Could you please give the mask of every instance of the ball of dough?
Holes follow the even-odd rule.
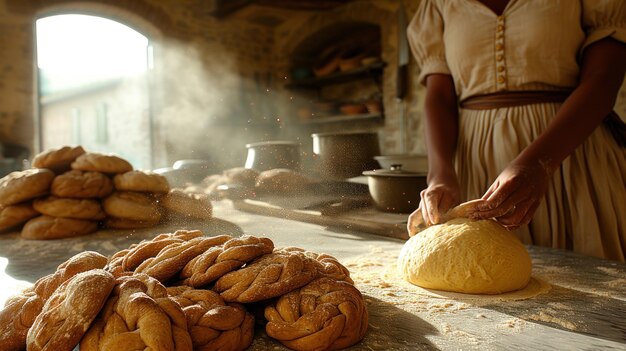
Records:
[[[524,288],[530,280],[532,268],[531,259],[525,247],[515,235],[493,220],[483,220],[477,221],[461,218],[439,225],[435,225],[410,238],[403,247],[398,258],[398,265],[404,278],[410,282],[424,288],[474,294],[499,294]]]

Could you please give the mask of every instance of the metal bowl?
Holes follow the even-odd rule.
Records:
[[[387,169],[391,169],[392,165],[401,165],[402,170],[410,172],[423,173],[428,172],[428,160],[426,155],[414,154],[392,154],[390,155],[385,155],[375,156],[374,159],[380,164],[381,168]]]

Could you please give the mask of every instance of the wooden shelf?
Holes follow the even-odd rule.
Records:
[[[318,117],[307,120],[300,121],[305,124],[321,124],[325,123],[346,122],[354,121],[373,120],[383,119],[383,115],[380,113],[373,113],[371,114],[345,115],[340,115],[324,117]]]
[[[359,79],[374,77],[380,74],[382,70],[386,65],[383,61],[366,66],[363,66],[353,70],[332,74],[327,76],[305,79],[287,84],[287,88],[295,89],[296,88],[316,89],[326,85],[342,83]]]

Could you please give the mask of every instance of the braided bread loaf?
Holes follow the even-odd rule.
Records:
[[[166,288],[156,280],[144,274],[134,274],[136,275],[119,277],[112,294],[98,317],[93,323],[81,341],[80,346],[80,351],[111,350],[145,350],[182,351],[191,351],[193,347],[190,335],[187,330],[186,318],[180,306],[167,295]]]
[[[227,235],[212,237],[199,237],[186,241],[172,243],[161,249],[155,257],[148,258],[135,269],[135,273],[145,273],[158,280],[164,282],[177,275],[189,261],[213,247],[223,244],[233,238]]]
[[[226,304],[218,294],[209,290],[198,290],[185,286],[167,288],[171,298],[182,307],[187,319],[187,324],[192,340],[194,350],[210,350],[233,351],[245,350],[252,342],[254,334],[254,318],[242,305],[235,303]]]
[[[190,240],[204,235],[201,231],[197,230],[190,231],[184,230],[179,230],[173,233],[168,233],[160,234],[150,240],[144,240],[137,244],[133,244],[127,249],[122,250],[114,254],[109,261],[106,269],[111,272],[116,276],[122,275],[126,272],[132,272],[143,262],[149,258],[157,256],[162,249],[173,243],[178,243]]]
[[[273,242],[267,238],[259,238],[251,236],[243,236],[239,238],[232,238],[220,246],[212,247],[190,261],[183,269],[180,275],[183,284],[195,287],[205,286],[226,274],[240,267],[258,257],[272,252],[274,248]]]
[[[361,293],[351,284],[329,278],[320,278],[299,289],[286,294],[280,297],[275,304],[267,306],[265,310],[265,317],[268,321],[266,331],[269,336],[276,339],[291,349],[312,351],[331,350],[346,348],[358,342],[364,337],[368,324],[368,315]]]
[[[34,286],[11,298],[5,303],[5,307],[0,312],[0,350],[23,350],[26,346],[27,333],[42,310],[44,304],[60,285],[72,277],[80,273],[94,269],[103,268],[106,264],[107,258],[99,253],[91,251],[88,251],[77,254],[58,266],[55,273],[40,278],[34,285]]]
[[[345,281],[353,285],[354,283],[350,276],[349,270],[344,266],[334,257],[330,255],[322,253],[321,254],[296,247],[286,247],[280,249],[280,251],[291,252],[300,252],[307,257],[311,258],[320,263],[318,268],[320,276],[332,278],[336,280]]]
[[[59,286],[45,304],[41,312],[35,320],[27,335],[27,349],[34,351],[71,351],[78,344],[107,299],[115,283],[115,279],[110,273],[100,269],[94,269],[76,275]]]
[[[228,273],[217,280],[214,287],[215,291],[219,292],[224,300],[230,302],[251,303],[282,295],[288,292],[303,286],[318,277],[320,263],[314,259],[297,250],[278,250],[260,257],[241,269]]]

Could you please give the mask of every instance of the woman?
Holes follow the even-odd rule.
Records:
[[[426,85],[426,141],[429,158],[428,188],[423,191],[419,208],[409,216],[408,231],[414,235],[416,223],[436,224],[440,215],[463,200],[482,199],[474,202],[469,212],[472,219],[493,218],[516,232],[524,243],[572,250],[583,254],[624,261],[626,253],[626,153],[623,124],[614,114],[609,117],[626,72],[626,0],[423,0],[408,29],[412,53],[421,67],[420,82]]]

